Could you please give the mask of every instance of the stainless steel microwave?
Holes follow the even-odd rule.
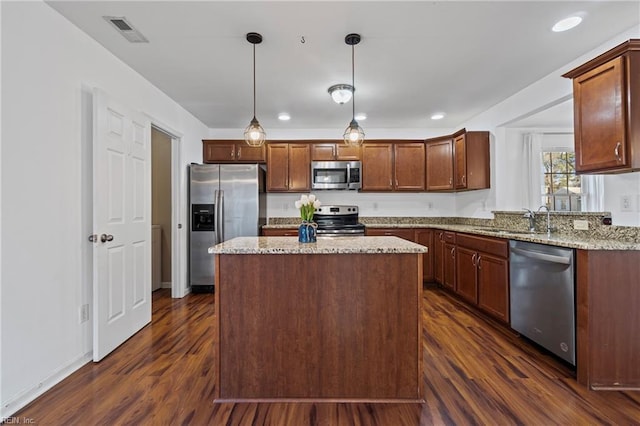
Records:
[[[311,175],[312,189],[337,189],[356,190],[361,188],[361,161],[311,161]]]

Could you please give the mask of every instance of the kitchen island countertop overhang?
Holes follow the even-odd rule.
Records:
[[[296,237],[239,237],[208,249],[214,255],[216,287],[216,361],[214,367],[216,382],[214,398],[215,402],[318,401],[367,402],[401,402],[414,403],[423,401],[421,321],[422,287],[422,256],[428,248],[398,238],[386,237],[337,237],[319,238],[317,243],[299,243]]]

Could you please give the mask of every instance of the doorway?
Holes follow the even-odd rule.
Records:
[[[172,220],[172,175],[171,171],[172,159],[172,136],[155,127],[151,127],[151,194],[152,240],[152,293],[162,288],[171,289],[172,285],[172,232],[173,227]]]

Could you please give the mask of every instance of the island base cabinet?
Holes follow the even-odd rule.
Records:
[[[410,254],[234,255],[216,255],[216,302],[219,363],[217,371],[216,401],[328,401],[417,402],[422,400],[421,345],[422,254]]]
[[[640,251],[595,251],[577,250],[576,275],[577,375],[578,382],[593,389],[622,389],[640,390],[640,286],[637,281],[640,276]]]

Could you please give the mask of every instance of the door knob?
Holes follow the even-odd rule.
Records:
[[[100,239],[102,243],[109,242],[113,240],[113,235],[101,234]]]

